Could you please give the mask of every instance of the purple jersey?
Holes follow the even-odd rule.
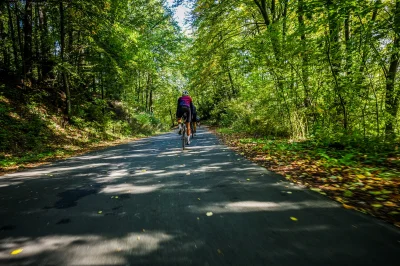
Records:
[[[192,100],[190,96],[183,96],[179,98],[178,101],[178,106],[184,106],[191,107]]]

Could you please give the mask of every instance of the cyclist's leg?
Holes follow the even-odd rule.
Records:
[[[190,109],[189,107],[183,107],[182,110],[185,114],[186,119],[185,121],[186,131],[187,137],[186,135],[187,141],[187,143],[190,144],[190,132],[191,134],[190,127],[190,122],[191,118]]]
[[[191,123],[191,113],[190,108],[187,108],[186,113],[187,111],[187,118],[186,123],[187,131],[187,135],[190,136],[191,132],[190,121]]]

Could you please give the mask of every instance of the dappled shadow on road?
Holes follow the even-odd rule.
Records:
[[[0,177],[0,264],[17,265],[53,264],[58,265],[127,265],[331,265],[348,264],[350,260],[356,265],[375,265],[379,262],[389,266],[399,250],[397,233],[376,224],[367,218],[342,209],[336,204],[291,184],[233,153],[205,131],[201,131],[190,147],[184,153],[179,147],[178,135],[167,134],[91,153],[28,171]],[[13,256],[9,253],[16,249],[24,249],[20,254]]]

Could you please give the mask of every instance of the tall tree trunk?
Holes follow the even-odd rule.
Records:
[[[30,0],[26,0],[25,3],[25,12],[23,20],[24,40],[24,72],[25,80],[29,76],[31,76],[32,68],[32,14],[32,1]]]
[[[231,73],[229,66],[227,67],[228,71],[228,75],[231,87],[232,95],[235,96],[237,95],[237,91],[234,85],[233,79]]]
[[[38,75],[38,80],[41,82],[43,80],[41,71],[40,62],[39,57],[40,59],[40,55],[39,46],[40,48],[39,33],[40,29],[39,28],[39,5],[37,2],[35,5],[35,9],[34,28],[34,37],[35,57],[35,62]]]
[[[345,16],[344,25],[345,35],[344,33],[345,38],[346,54],[346,63],[345,68],[347,76],[350,76],[351,74],[352,60],[352,48],[350,32],[350,18],[351,20],[350,10],[347,10],[347,12]]]
[[[22,65],[23,65],[21,70],[20,68],[20,73],[22,73],[25,68],[24,55],[24,49],[22,39],[20,23],[21,21],[19,13],[19,3],[17,2],[15,2],[14,10],[16,19],[17,30],[17,34],[18,38],[19,49],[21,56]]]
[[[149,112],[152,113],[153,113],[153,86],[150,87],[149,102]]]
[[[340,81],[341,61],[341,56],[339,40],[340,27],[338,15],[338,10],[333,0],[326,0],[326,4],[329,30],[329,36],[327,44],[327,55],[331,71],[335,84],[335,88],[338,98],[339,104],[337,105],[341,108],[337,111],[342,114],[343,118],[342,122],[344,130],[348,130],[348,115],[346,103],[345,99],[343,95],[343,86]]]
[[[49,63],[50,49],[48,35],[47,14],[45,9],[43,6],[39,6],[39,18],[40,36],[41,52],[40,59],[41,57],[40,64],[42,69],[41,70],[43,80],[45,80],[48,76],[51,70],[50,61]]]
[[[341,59],[340,50],[339,37],[340,29],[340,25],[338,22],[338,11],[333,2],[333,0],[326,0],[327,9],[328,13],[329,33],[330,50],[331,64],[332,62],[333,71],[336,77],[338,77],[340,71],[341,63],[340,65]]]
[[[394,18],[393,25],[394,37],[392,49],[389,64],[389,69],[386,76],[386,92],[385,109],[389,116],[386,121],[385,130],[386,136],[388,140],[393,140],[395,136],[394,128],[394,124],[396,120],[398,111],[399,103],[399,95],[398,90],[395,90],[395,82],[397,70],[399,65],[400,47],[400,40],[399,36],[400,28],[400,0],[396,0],[396,4],[394,12]]]
[[[148,74],[146,87],[145,94],[145,111],[148,112],[148,99],[150,87],[151,85],[150,86],[151,80],[151,76],[149,72]]]
[[[10,30],[11,32],[12,44],[14,60],[14,65],[17,72],[18,72],[20,68],[19,66],[18,55],[17,44],[15,36],[14,25],[12,18],[11,9],[10,7],[11,3],[9,4],[7,4],[8,17]]]
[[[9,61],[8,51],[6,43],[6,38],[7,34],[6,34],[3,20],[0,20],[0,41],[1,39],[3,44],[0,47],[1,50],[2,48],[3,56],[3,65],[8,69],[10,68]]]
[[[140,80],[141,76],[140,74],[140,70],[137,70],[138,78],[137,94],[137,101],[138,105],[140,103],[140,99],[141,85]]]
[[[63,88],[66,95],[66,114],[68,118],[69,121],[71,117],[71,105],[70,92],[69,88],[68,79],[65,67],[65,60],[64,56],[65,48],[65,33],[64,8],[62,0],[60,0],[59,6],[60,16],[60,38],[61,42],[60,46],[60,53],[62,64],[63,64],[62,69],[62,74]]]
[[[368,58],[370,44],[372,35],[372,32],[373,26],[376,20],[378,12],[379,9],[381,4],[381,0],[376,0],[374,4],[374,7],[372,13],[371,18],[369,21],[368,26],[365,30],[365,35],[364,39],[365,39],[362,51],[359,72],[360,72],[359,76],[361,80],[363,80],[365,75],[364,76],[365,65]]]
[[[309,84],[308,62],[307,44],[305,32],[304,11],[304,4],[303,0],[298,0],[298,18],[299,28],[301,43],[302,51],[301,55],[302,61],[302,81],[304,89],[304,105],[305,107],[309,107],[311,102],[309,93],[309,89],[308,82]]]

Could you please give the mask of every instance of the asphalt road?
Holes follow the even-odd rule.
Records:
[[[0,177],[0,265],[241,265],[288,265],[292,266],[333,265],[399,265],[400,247],[400,230],[374,218],[343,208],[319,194],[299,187],[237,155],[219,142],[212,134],[201,128],[197,137],[185,152],[181,151],[179,138],[176,133],[165,134],[114,147],[29,170]],[[19,254],[11,255],[11,251],[22,249]]]

